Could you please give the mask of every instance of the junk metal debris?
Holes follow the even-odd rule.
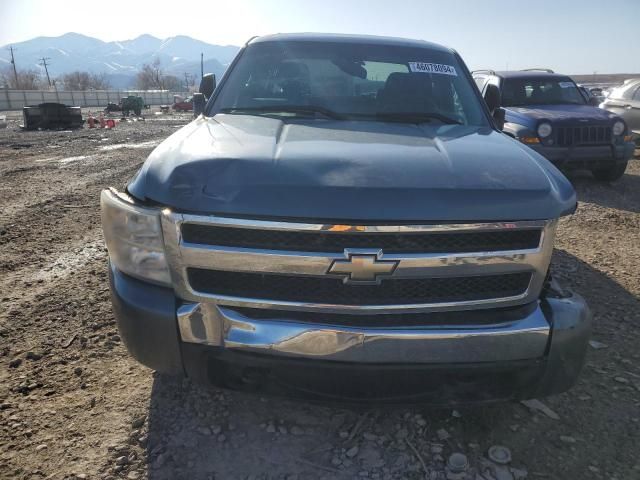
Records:
[[[120,103],[123,117],[128,116],[132,111],[136,116],[140,117],[142,113],[142,110],[145,106],[143,97],[130,95],[122,98]]]
[[[111,103],[108,103],[104,110],[104,113],[120,112],[122,111],[122,107],[121,103],[118,104],[110,102]]]
[[[40,128],[44,129],[71,128],[82,128],[83,121],[80,107],[73,106],[69,106],[59,103],[43,103],[36,106],[27,106],[23,108],[23,124],[22,128],[26,130],[31,130]]]

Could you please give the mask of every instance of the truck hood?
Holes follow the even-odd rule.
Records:
[[[259,116],[219,114],[211,118],[200,117],[168,138],[154,150],[128,187],[128,192],[140,199],[184,212],[228,216],[329,220],[356,220],[382,222],[436,222],[526,220],[555,218],[572,212],[576,206],[575,192],[566,178],[544,158],[520,143],[492,129],[456,125],[414,124],[308,119],[283,120]]]
[[[547,120],[553,123],[557,122],[582,124],[587,125],[591,123],[600,124],[611,122],[612,123],[620,117],[610,112],[590,105],[533,105],[525,107],[510,107],[506,108],[506,120],[511,123],[517,123],[523,125],[532,126],[537,125],[538,121],[543,120]]]

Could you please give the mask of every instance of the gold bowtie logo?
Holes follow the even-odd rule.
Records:
[[[398,261],[394,260],[381,260],[382,255],[382,251],[375,253],[355,253],[345,250],[346,260],[334,260],[327,273],[329,274],[343,276],[345,284],[376,284],[380,283],[381,277],[392,275],[398,265]]]

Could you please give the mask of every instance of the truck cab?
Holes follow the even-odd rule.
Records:
[[[634,147],[627,124],[621,117],[598,107],[599,101],[594,97],[587,97],[570,77],[545,69],[531,69],[520,71],[507,71],[479,70],[472,73],[479,90],[484,94],[491,85],[500,91],[501,105],[505,112],[504,132],[538,152],[557,166],[566,170],[580,168],[590,170],[596,179],[604,181],[614,181],[624,175],[628,161],[633,155]]]

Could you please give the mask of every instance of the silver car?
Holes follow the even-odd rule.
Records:
[[[623,117],[629,128],[633,133],[636,140],[640,139],[640,78],[627,80],[623,85],[612,90],[609,96],[600,104],[600,108],[605,109]]]

